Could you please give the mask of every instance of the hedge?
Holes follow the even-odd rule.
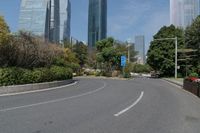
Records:
[[[30,70],[31,69],[26,69],[14,67],[6,68],[0,68],[0,86],[16,85],[23,84],[38,83],[45,82],[49,82],[54,81],[71,79],[73,75],[72,73],[73,73],[71,69],[70,68],[55,66],[53,66],[49,68],[37,68]]]

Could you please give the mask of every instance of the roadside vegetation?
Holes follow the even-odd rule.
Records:
[[[134,46],[132,45],[128,47],[128,46],[127,42],[121,42],[115,41],[115,39],[110,37],[110,38],[105,39],[97,42],[96,45],[96,49],[92,49],[89,53],[88,57],[88,61],[87,68],[91,68],[89,69],[87,69],[85,73],[87,75],[101,76],[112,77],[120,77],[129,78],[131,77],[131,73],[150,73],[151,69],[152,70],[150,66],[148,65],[144,65],[138,64],[136,63],[136,59],[137,51],[134,50]],[[130,50],[130,61],[128,64],[128,60],[126,66],[123,68],[121,65],[121,56],[125,56],[128,57],[128,50]]]
[[[152,41],[147,54],[147,64],[143,65],[136,63],[136,59],[137,51],[134,50],[134,46],[129,46],[127,42],[120,42],[111,37],[97,42],[95,48],[90,49],[82,42],[73,43],[65,40],[63,45],[48,42],[43,39],[28,32],[19,31],[18,33],[11,33],[3,17],[0,17],[0,86],[9,85],[22,84],[46,82],[70,79],[75,75],[79,76],[88,75],[114,77],[121,77],[130,78],[131,73],[148,74],[153,71],[158,72],[164,77],[174,77],[175,55],[175,43],[173,40],[157,41]],[[193,21],[195,22],[185,30],[177,28],[172,25],[163,27],[154,35],[154,39],[165,38],[171,38],[178,37],[178,67],[179,65],[178,75],[180,78],[189,76],[198,77],[200,76],[200,31],[199,33],[200,25],[200,16]],[[121,67],[121,55],[128,57],[128,50],[130,53],[130,61],[125,67]]]
[[[188,49],[192,49],[192,52],[187,56],[186,63],[187,68],[186,69],[190,72],[188,72],[190,76],[200,77],[200,16],[198,16],[194,21],[192,25],[188,27],[187,28],[185,32],[185,38],[186,48]]]
[[[178,39],[178,65],[179,67],[178,72],[178,76],[179,78],[183,78],[188,76],[192,76],[199,77],[200,75],[200,37],[199,39],[200,34],[199,29],[200,31],[200,16],[194,20],[194,21],[192,25],[186,28],[186,30],[180,29],[172,25],[162,27],[154,37],[154,39],[167,38],[172,38],[177,37]],[[175,72],[174,73],[175,65],[175,44],[174,40],[163,40],[161,41],[152,41],[149,49],[147,55],[148,57],[147,62],[155,71],[159,71],[163,77],[173,77]]]
[[[21,31],[15,34],[10,33],[9,28],[3,18],[4,17],[0,17],[0,86],[9,85],[21,84],[36,83],[53,81],[70,79],[73,77],[72,73],[76,71],[80,68],[79,60],[76,56],[76,54],[72,52],[69,48],[63,48],[59,45],[47,42],[42,39],[27,32],[23,32]]]

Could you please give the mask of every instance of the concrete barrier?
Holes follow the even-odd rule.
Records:
[[[6,86],[0,87],[0,94],[7,94],[12,93],[23,92],[37,90],[45,89],[50,88],[57,87],[73,83],[75,81],[72,79],[70,80],[59,81],[49,82],[42,83],[30,84],[22,85],[10,86]]]
[[[183,88],[188,91],[199,97],[200,97],[200,83],[192,82],[185,79],[184,81],[184,85]]]

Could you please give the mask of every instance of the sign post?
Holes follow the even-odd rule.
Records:
[[[127,61],[126,56],[121,56],[121,67],[123,67],[123,77],[125,73],[124,74],[124,69],[126,65],[126,59]]]

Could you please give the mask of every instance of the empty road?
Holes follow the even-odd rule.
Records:
[[[132,80],[120,80],[79,78],[81,79],[77,79],[77,84],[70,86],[58,89],[41,92],[14,95],[10,96],[0,96],[0,133],[200,133],[200,99],[171,84],[159,79],[145,79],[140,78]]]

